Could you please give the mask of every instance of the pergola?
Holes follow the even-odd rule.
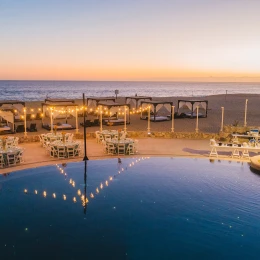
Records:
[[[12,124],[12,132],[16,131],[15,130],[15,115],[14,110],[16,110],[20,112],[20,114],[24,113],[25,103],[25,102],[17,100],[2,100],[4,101],[0,101],[0,117],[1,117],[8,122]],[[20,115],[19,118],[20,120]],[[26,121],[26,118],[25,119]]]
[[[98,105],[100,102],[104,102],[109,101],[115,102],[116,99],[113,97],[88,97],[86,100],[86,104],[88,108],[91,107],[93,107],[95,109]]]
[[[130,108],[132,105],[131,103],[133,103],[134,106],[135,104],[135,109],[137,109],[139,105],[141,100],[145,101],[146,100],[152,100],[152,97],[146,96],[128,96],[130,97],[125,97],[125,103],[130,104]]]
[[[179,115],[179,110],[185,106],[191,111],[191,117],[193,117],[194,111],[197,107],[198,105],[201,109],[202,107],[205,111],[205,113],[204,117],[207,117],[208,104],[208,100],[178,100],[178,106],[177,110]]]
[[[74,100],[66,99],[45,99],[45,103],[42,103],[42,107],[43,115],[46,116],[47,112],[50,116],[51,122],[51,131],[53,131],[53,120],[59,116],[61,114],[65,114],[66,122],[67,125],[67,118],[68,114],[70,114],[74,116],[76,120],[76,130],[78,130],[78,105],[74,103],[76,102]],[[42,119],[42,125],[44,125],[43,122],[44,116]]]
[[[118,103],[106,102],[100,102],[99,101],[98,106],[102,106],[102,108],[107,108],[109,116],[110,114],[110,112],[111,108],[115,107],[116,108],[124,107],[128,107],[129,110],[130,108],[130,104],[122,104]],[[128,123],[127,121],[128,125],[130,122],[130,113],[128,113],[128,121],[127,119]],[[108,122],[110,122],[110,118],[108,116]]]
[[[153,110],[154,115],[153,116],[153,121],[158,121],[169,120],[171,119],[173,115],[172,114],[172,110],[173,102],[165,101],[141,101],[141,120],[142,118],[142,107],[145,103],[147,105],[152,105],[154,109]],[[160,109],[166,105],[170,106],[168,110],[170,114],[170,118],[168,117],[160,117],[160,120],[156,120],[156,114],[159,110]]]
[[[64,103],[70,103],[74,104],[75,102],[75,100],[71,99],[46,99],[44,100],[45,104],[50,104],[57,103],[61,104]]]

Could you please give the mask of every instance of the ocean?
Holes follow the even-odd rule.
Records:
[[[44,100],[46,97],[51,98],[67,98],[78,99],[82,98],[82,93],[85,93],[86,97],[93,96],[98,96],[102,97],[107,96],[115,96],[115,90],[119,91],[118,96],[132,96],[136,94],[139,96],[165,97],[169,97],[173,96],[178,97],[192,96],[197,97],[202,97],[212,95],[227,94],[236,94],[240,93],[251,94],[260,94],[260,83],[253,83],[229,82],[225,83],[203,82],[158,82],[114,81],[18,81],[2,80],[0,83],[0,100],[8,100],[35,101]]]

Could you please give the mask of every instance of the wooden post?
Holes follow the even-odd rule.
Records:
[[[100,115],[100,132],[102,132],[102,126],[103,128],[102,121],[102,106],[99,107],[101,108]]]
[[[196,117],[196,126],[195,131],[197,134],[199,130],[198,125],[198,116],[199,106],[197,106],[196,109],[197,113],[196,111],[197,114]]]
[[[79,130],[78,127],[78,109],[76,106],[75,110],[76,109],[75,113],[76,119],[76,132],[77,134]],[[84,124],[85,125],[85,121]],[[85,108],[84,109],[85,111]],[[84,126],[84,127],[85,127],[86,126]]]
[[[244,123],[244,127],[248,126],[247,125],[247,109],[248,99],[246,99],[245,106],[245,112]]]
[[[174,112],[175,106],[172,106],[172,123],[171,132],[174,132]]]
[[[149,135],[150,133],[150,104],[148,107],[148,128],[147,129]]]
[[[221,107],[222,113],[221,127],[220,131],[223,132],[224,118],[224,107]]]
[[[125,105],[124,107],[124,132],[126,133],[127,128],[126,127],[126,114],[127,110]]]
[[[26,119],[26,108],[24,108],[24,130],[25,128],[24,133],[25,138],[27,135],[27,126],[26,122],[27,124]]]

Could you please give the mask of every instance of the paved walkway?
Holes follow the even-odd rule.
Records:
[[[138,150],[137,156],[156,156],[185,157],[194,157],[205,158],[209,159],[210,148],[209,144],[209,140],[199,140],[177,139],[162,139],[146,138],[144,139],[139,139]],[[25,149],[24,156],[24,163],[16,166],[3,169],[0,169],[0,174],[5,173],[11,172],[28,168],[31,168],[64,162],[80,161],[84,158],[82,156],[74,159],[55,159],[46,154],[45,149],[41,147],[39,142],[34,143],[26,143],[19,146]],[[97,143],[94,139],[89,139],[91,140],[87,140],[87,155],[90,160],[96,159],[113,158],[117,156],[109,156],[103,153],[102,149],[102,145]],[[218,157],[221,159],[231,159],[228,153],[223,152],[221,156]],[[134,157],[128,155],[124,156],[120,155],[120,157]]]

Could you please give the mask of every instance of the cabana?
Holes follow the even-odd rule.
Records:
[[[197,107],[198,106],[203,109],[205,110],[205,112],[204,114],[200,113],[198,113],[198,116],[201,117],[207,117],[208,104],[208,100],[178,100],[178,106],[177,110],[179,115],[180,113],[180,109],[184,108],[188,108],[190,111],[191,112],[186,112],[185,115],[187,117],[192,117],[190,118],[196,117],[196,113],[195,111]]]
[[[136,96],[138,95],[134,96],[125,97],[125,102],[126,104],[130,104],[130,108],[133,108],[131,109],[135,108],[137,110],[140,105],[140,101],[144,100],[142,101],[152,100],[152,97],[146,96]]]
[[[161,121],[167,121],[171,120],[172,116],[172,110],[173,102],[159,101],[141,101],[141,119],[147,120],[149,118],[147,117],[143,117],[142,113],[143,105],[153,106],[153,114],[150,118],[150,121],[158,122]],[[158,115],[158,111],[162,109],[164,107],[170,114],[171,115],[164,116],[160,116]]]
[[[99,102],[107,102],[112,101],[110,102],[115,102],[116,98],[112,97],[90,97],[86,99],[86,104],[89,112],[89,109],[96,109],[98,105]]]
[[[107,110],[108,118],[102,120],[102,117],[100,121],[103,122],[108,125],[117,125],[130,124],[130,113],[128,113],[128,117],[127,119],[126,112],[126,106],[129,110],[130,109],[130,105],[128,104],[123,104],[108,102],[99,102],[98,105],[98,110],[104,111],[102,109]],[[124,119],[119,119],[118,117],[118,113],[119,115],[121,108],[119,107],[123,107],[122,113],[124,113]],[[117,114],[117,118],[116,119],[112,119],[111,120],[110,115],[113,114],[115,113]],[[102,113],[101,116],[103,113],[102,111]]]
[[[66,99],[45,99],[45,103],[42,103],[43,118],[42,119],[42,127],[48,130],[54,131],[53,130],[53,129],[55,125],[57,130],[67,130],[76,129],[78,132],[78,105],[74,103],[76,102],[74,100]],[[67,122],[68,116],[69,115],[71,115],[75,117],[76,121],[76,127],[74,127]],[[55,119],[60,119],[65,117],[66,123],[60,123],[54,124],[53,121]],[[50,117],[50,124],[44,124],[44,117]]]
[[[0,101],[0,113],[1,121],[3,121],[3,120],[7,122],[5,123],[3,123],[1,122],[0,131],[0,132],[5,133],[14,133],[15,131],[15,121],[19,120],[20,122],[21,118],[21,114],[24,114],[25,102],[20,101],[16,100],[7,100],[3,101]],[[23,119],[26,120],[26,119],[27,118]]]

